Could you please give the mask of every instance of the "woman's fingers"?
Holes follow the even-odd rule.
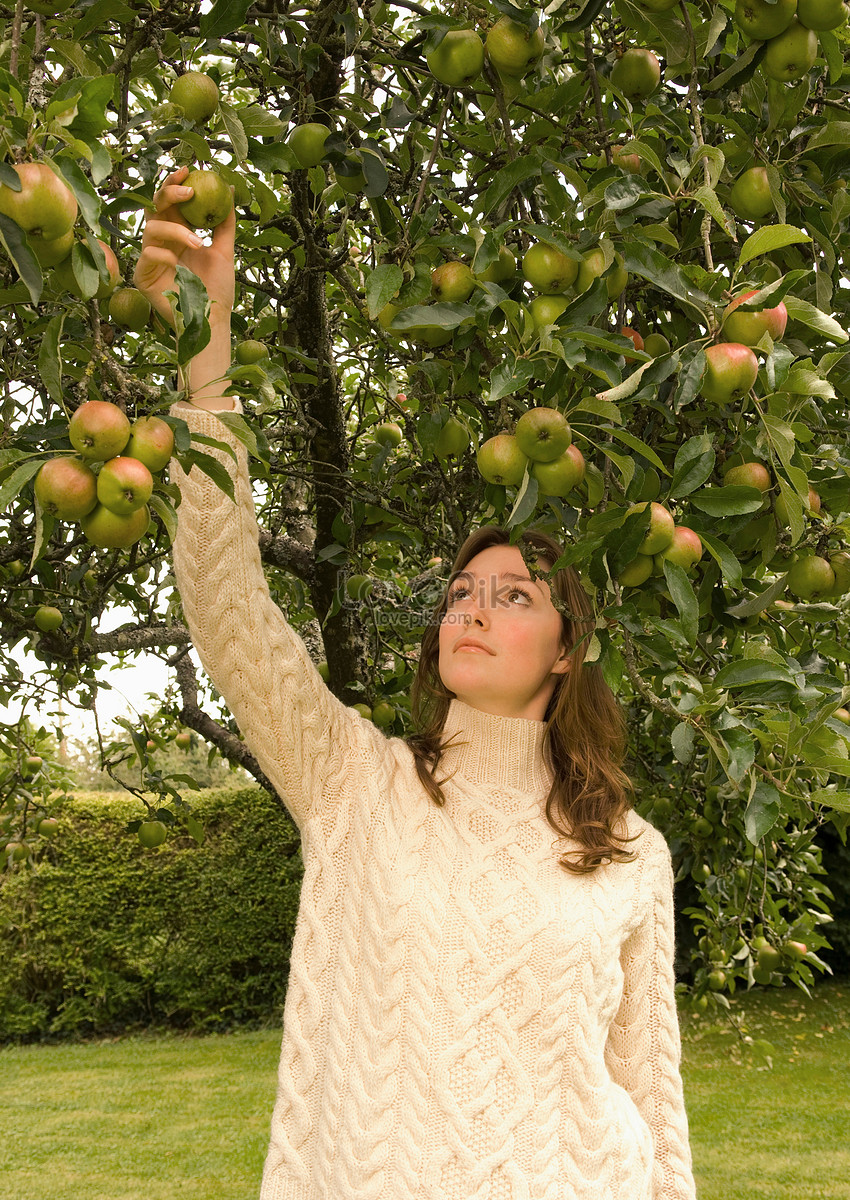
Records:
[[[188,166],[183,166],[168,175],[153,197],[157,213],[175,203],[174,194],[174,189],[181,186],[189,171]]]
[[[152,246],[166,247],[178,254],[189,248],[199,248],[205,243],[189,226],[166,220],[153,218],[146,221],[143,236],[143,247]]]

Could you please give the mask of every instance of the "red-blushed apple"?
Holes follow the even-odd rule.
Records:
[[[774,502],[774,513],[779,524],[786,527],[790,525],[790,521],[787,506],[783,495],[780,493],[776,498]],[[821,499],[818,493],[813,488],[809,487],[808,492],[808,506],[807,510],[810,515],[818,515],[821,509]]]
[[[622,587],[638,587],[649,579],[653,571],[654,564],[652,555],[640,553],[621,570],[617,578]]]
[[[104,463],[97,478],[97,497],[100,504],[116,515],[127,517],[146,504],[152,494],[154,481],[151,472],[140,460],[127,456],[117,456]]]
[[[432,272],[431,279],[431,295],[436,300],[451,303],[464,303],[469,299],[475,286],[475,277],[469,266],[458,261],[451,261],[443,264]]]
[[[758,462],[747,462],[730,467],[726,470],[723,477],[724,484],[732,486],[746,486],[755,488],[764,493],[769,492],[772,486],[772,481],[770,473],[764,465]]]
[[[131,429],[128,417],[116,405],[106,401],[93,400],[86,402],[75,411],[69,422],[69,439],[79,454],[88,461],[105,461],[121,453],[129,440]]]
[[[511,434],[500,433],[485,441],[478,449],[476,459],[479,472],[484,479],[491,483],[509,486],[516,486],[522,481],[526,467],[530,460],[520,447],[515,436]]]
[[[93,509],[97,501],[96,489],[97,481],[94,472],[79,459],[70,457],[57,457],[47,461],[40,469],[34,484],[35,495],[43,511],[62,520],[75,522]]]
[[[701,385],[701,394],[711,402],[724,405],[747,396],[755,382],[758,372],[758,361],[751,348],[740,343],[726,342],[708,346],[705,350],[706,368]]]
[[[635,347],[638,351],[644,351],[645,347],[644,341],[642,335],[630,326],[622,326],[619,330],[620,335],[629,339],[634,343]],[[632,355],[624,354],[625,361],[630,362],[636,361]]]
[[[121,516],[112,512],[100,503],[93,511],[82,518],[80,523],[85,536],[90,543],[98,548],[115,549],[127,549],[140,540],[146,533],[151,517],[147,506],[143,506],[128,516]]]
[[[554,408],[540,407],[526,411],[519,419],[514,432],[518,445],[526,456],[536,462],[547,463],[559,458],[572,442],[572,434],[571,429],[564,415]]]
[[[485,48],[488,59],[499,73],[506,76],[522,77],[541,56],[544,44],[544,34],[540,27],[531,32],[527,26],[519,23],[506,16],[501,16],[486,34]]]
[[[179,731],[175,737],[175,742],[178,747],[185,750],[190,748],[192,740],[191,735],[188,731]]]
[[[612,151],[612,161],[613,165],[628,173],[635,174],[641,173],[642,167],[642,160],[637,153],[628,151],[625,147],[614,147]]]
[[[0,212],[15,221],[26,233],[31,245],[53,242],[66,235],[76,222],[78,207],[73,192],[46,163],[9,164],[21,181],[21,190],[17,193],[5,184],[0,184]]]
[[[586,472],[586,463],[583,455],[575,444],[570,444],[558,458],[552,461],[532,463],[531,472],[538,482],[540,491],[545,495],[560,497],[565,497],[584,479]]]
[[[642,502],[630,506],[627,513],[644,512],[649,505],[650,513],[650,523],[649,528],[643,540],[638,547],[638,553],[646,555],[653,555],[660,552],[668,546],[672,540],[675,528],[675,522],[671,513],[661,504],[657,502]]]
[[[94,299],[109,299],[115,291],[120,281],[120,267],[116,256],[111,247],[104,241],[98,239],[99,244],[103,250],[106,262],[107,272],[107,280],[101,278]]]
[[[819,555],[803,555],[794,562],[787,573],[786,583],[789,591],[803,601],[829,598],[835,587],[835,575],[829,562]]]
[[[774,307],[751,311],[737,311],[740,305],[757,292],[752,288],[734,299],[726,308],[723,315],[722,335],[726,341],[753,347],[757,345],[766,331],[774,342],[781,340],[784,335],[788,316],[786,307],[782,301]]]
[[[137,419],[131,426],[129,439],[123,450],[124,455],[140,460],[152,472],[157,472],[163,469],[172,455],[174,444],[174,436],[172,428],[166,421],[154,416],[145,416]]]
[[[563,293],[575,282],[578,272],[578,262],[564,254],[554,246],[544,242],[538,242],[531,246],[525,254],[522,261],[522,267],[525,278],[537,293],[543,295],[557,295]]]
[[[701,539],[694,531],[685,526],[675,526],[671,542],[655,556],[658,561],[654,564],[663,570],[663,560],[670,561],[679,565],[687,571],[691,570],[700,560],[703,554],[703,547]]]

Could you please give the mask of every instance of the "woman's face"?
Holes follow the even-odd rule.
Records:
[[[560,676],[569,669],[570,659],[561,644],[562,618],[551,602],[551,588],[543,578],[533,582],[518,546],[492,546],[478,553],[452,583],[439,634],[439,672],[444,686],[464,703],[493,715],[543,720],[548,702]],[[487,650],[461,649],[458,644],[467,636],[481,643]],[[538,559],[535,565],[541,569],[549,567]]]

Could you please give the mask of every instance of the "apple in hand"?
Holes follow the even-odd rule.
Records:
[[[127,549],[140,540],[146,532],[150,521],[150,513],[146,506],[139,508],[128,516],[120,516],[99,503],[94,510],[81,519],[82,531],[89,542],[96,547],[111,549]]]
[[[469,84],[480,74],[484,63],[484,46],[479,36],[473,29],[448,31],[435,49],[426,55],[426,62],[433,76],[441,83],[449,87],[461,87]]]
[[[560,497],[566,497],[584,479],[586,471],[586,463],[583,455],[575,444],[570,444],[559,457],[551,461],[532,461],[531,473],[538,482],[539,489],[544,495]]]
[[[97,482],[95,474],[84,462],[72,457],[56,457],[45,463],[39,471],[34,484],[34,492],[43,511],[62,520],[76,521],[92,510],[97,502]]]
[[[487,482],[509,486],[516,486],[522,481],[529,459],[519,445],[515,436],[510,434],[500,433],[485,441],[477,451],[477,466],[480,474]]]
[[[758,362],[751,348],[739,343],[727,342],[708,346],[705,351],[706,368],[701,385],[701,394],[712,403],[725,404],[746,396],[755,383],[758,372]]]
[[[435,300],[451,303],[465,303],[470,297],[475,286],[475,276],[467,265],[458,261],[453,261],[442,264],[431,273],[431,295]]]
[[[65,236],[72,229],[78,214],[77,202],[71,190],[46,163],[22,163],[10,165],[21,181],[21,190],[17,193],[4,184],[0,184],[0,212],[14,220],[26,233],[31,244],[50,242]]]
[[[786,307],[782,301],[774,307],[750,311],[739,310],[739,306],[757,292],[752,288],[734,299],[726,308],[723,315],[722,334],[727,341],[739,343],[751,347],[756,346],[766,331],[774,342],[779,341],[784,336],[788,316]]]
[[[649,528],[644,538],[638,547],[638,553],[646,555],[654,555],[665,549],[672,541],[675,529],[675,522],[671,513],[661,504],[657,502],[642,502],[630,506],[627,513],[643,512],[649,504],[650,512],[650,521]]]
[[[205,122],[214,114],[219,102],[219,88],[211,77],[200,72],[188,71],[177,78],[171,89],[169,101],[183,108],[185,118],[196,124]]]
[[[126,416],[116,405],[106,401],[92,400],[84,403],[73,414],[69,423],[69,439],[81,457],[89,461],[105,461],[121,453],[129,440],[131,430],[130,423]]]
[[[165,421],[154,416],[146,416],[136,420],[131,427],[129,440],[123,450],[124,454],[143,463],[150,472],[157,472],[167,464],[173,452],[174,436],[171,426]]]
[[[153,477],[148,468],[137,458],[126,456],[116,456],[104,464],[97,478],[97,497],[100,504],[118,516],[129,516],[145,505],[153,492]]]
[[[196,228],[211,229],[219,225],[229,216],[233,206],[233,200],[230,188],[222,176],[216,172],[207,170],[193,170],[184,180],[182,186],[193,189],[193,196],[177,205],[179,211],[188,224]]]
[[[525,278],[537,293],[543,295],[557,295],[566,291],[576,280],[579,266],[578,262],[564,254],[554,246],[544,242],[538,242],[531,246],[524,256],[522,262],[522,267]]]
[[[542,55],[544,44],[544,34],[539,26],[533,32],[525,25],[515,21],[507,16],[501,16],[486,34],[485,49],[490,62],[499,73],[506,76],[522,77]]]
[[[767,171],[765,167],[755,166],[743,172],[735,181],[730,191],[729,203],[735,213],[740,219],[757,223],[776,209],[771,195]]]
[[[572,442],[572,434],[571,429],[564,415],[554,408],[540,407],[528,411],[522,415],[517,423],[514,434],[518,445],[524,454],[535,462],[547,463],[559,458]]]

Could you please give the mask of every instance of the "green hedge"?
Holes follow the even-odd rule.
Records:
[[[33,866],[5,873],[0,882],[0,943],[4,965],[0,977],[0,1040],[99,1034],[150,1026],[219,1030],[280,1019],[303,870],[297,829],[264,791],[253,789],[213,790],[187,796],[206,833],[202,845],[175,828],[163,846],[146,851],[126,826],[144,814],[139,802],[123,797],[89,795],[67,800],[56,811],[61,829],[53,843],[44,844]]]

